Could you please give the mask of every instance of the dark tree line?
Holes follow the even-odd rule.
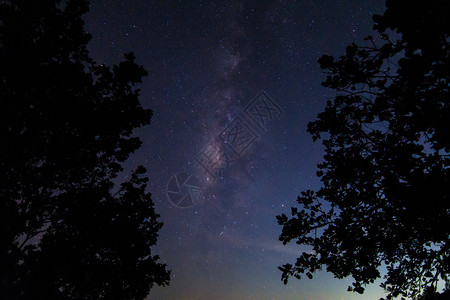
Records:
[[[313,251],[302,253],[295,263],[281,266],[282,280],[286,283],[290,276],[300,278],[303,274],[312,279],[314,271],[324,268],[338,278],[353,277],[353,282],[348,291],[364,293],[364,287],[381,277],[380,267],[388,268],[382,286],[388,293],[387,299],[398,296],[415,297],[426,291],[429,298],[436,290],[438,282],[448,281],[450,261],[450,94],[450,2],[442,0],[418,1],[387,1],[385,15],[374,15],[375,37],[367,37],[364,47],[353,44],[347,47],[345,54],[337,59],[327,55],[319,59],[320,67],[328,74],[322,85],[337,91],[336,96],[327,102],[326,109],[307,127],[314,140],[322,139],[325,150],[324,162],[317,167],[323,186],[316,191],[304,191],[298,198],[299,207],[293,207],[290,218],[283,214],[276,218],[283,227],[280,240],[285,244],[291,241],[310,246]]]
[[[152,255],[151,246],[155,245],[161,224],[158,219],[151,196],[146,190],[145,168],[139,167],[113,192],[114,182],[122,169],[121,165],[141,143],[139,138],[133,136],[133,130],[150,123],[151,111],[140,106],[139,91],[135,86],[147,74],[143,68],[135,63],[133,54],[126,54],[123,61],[112,67],[96,64],[89,56],[86,46],[91,37],[83,28],[82,15],[88,11],[89,1],[73,0],[9,1],[0,1],[0,276],[0,299],[144,299],[154,284],[165,285],[169,283],[169,273],[156,255]]]

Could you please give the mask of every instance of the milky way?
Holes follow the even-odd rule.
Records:
[[[315,176],[315,165],[321,161],[323,153],[320,143],[313,143],[306,131],[307,122],[314,120],[332,93],[319,85],[324,78],[316,60],[323,54],[342,55],[350,42],[361,42],[366,35],[371,34],[371,15],[384,12],[383,1],[259,1],[235,1],[231,4],[190,1],[141,1],[95,0],[91,6],[91,12],[86,16],[87,30],[94,36],[90,46],[91,54],[97,62],[110,64],[120,60],[122,53],[131,51],[150,73],[140,87],[142,105],[153,110],[152,124],[135,132],[144,143],[125,165],[127,171],[141,164],[148,169],[149,187],[164,225],[155,251],[173,271],[170,287],[154,288],[149,297],[155,299],[329,299],[357,297],[346,292],[347,282],[336,280],[322,272],[312,281],[291,281],[288,286],[283,286],[277,266],[295,259],[304,248],[295,245],[283,246],[278,240],[281,228],[276,223],[276,214],[287,213],[301,191],[316,188],[320,184]],[[192,176],[192,185],[180,186],[179,195],[188,195],[192,186],[196,198],[193,205],[176,205],[168,199],[167,190],[176,190],[173,176],[182,181],[186,173]],[[256,97],[262,93],[273,101],[268,111]],[[253,102],[265,116],[265,125],[257,124]],[[381,297],[381,290],[376,287],[367,291],[369,298]],[[207,153],[210,169],[203,167]]]

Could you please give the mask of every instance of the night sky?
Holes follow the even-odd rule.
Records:
[[[275,219],[276,215],[289,212],[300,192],[307,189],[317,189],[320,183],[315,175],[316,165],[322,160],[323,150],[320,142],[314,143],[306,130],[307,123],[314,120],[334,92],[319,85],[325,79],[316,59],[325,54],[340,56],[351,42],[362,43],[365,36],[372,34],[372,14],[383,14],[385,1],[235,1],[231,3],[204,1],[142,1],[92,0],[90,13],[86,17],[86,30],[94,36],[89,45],[91,55],[97,63],[113,64],[123,59],[123,53],[132,51],[149,73],[140,87],[142,105],[153,110],[152,124],[135,132],[144,143],[125,164],[126,172],[142,164],[148,170],[149,188],[164,225],[154,251],[173,270],[169,287],[153,287],[148,299],[378,299],[384,292],[376,285],[369,288],[363,296],[346,292],[350,281],[334,279],[328,272],[317,273],[313,280],[290,280],[286,287],[281,281],[281,273],[276,267],[294,261],[305,248],[294,244],[284,246],[277,240],[281,230]]]

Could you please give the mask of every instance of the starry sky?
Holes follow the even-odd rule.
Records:
[[[276,267],[294,261],[305,248],[295,244],[283,246],[277,239],[282,230],[275,220],[276,215],[289,212],[300,192],[307,189],[316,189],[321,185],[315,175],[316,165],[322,160],[323,148],[319,142],[314,143],[305,128],[324,107],[327,99],[336,93],[319,85],[325,78],[316,59],[325,54],[340,56],[351,42],[362,43],[365,36],[372,34],[372,15],[384,13],[384,1],[341,0],[327,1],[192,1],[92,0],[90,12],[85,16],[86,30],[94,36],[89,45],[91,55],[97,63],[113,64],[123,59],[123,53],[132,51],[149,73],[140,86],[142,106],[154,110],[151,125],[135,131],[144,144],[126,161],[123,177],[138,165],[144,165],[148,170],[149,188],[164,225],[154,251],[173,270],[169,287],[154,287],[147,299],[377,299],[385,293],[376,285],[369,288],[363,296],[345,292],[351,281],[335,279],[326,272],[316,273],[314,280],[291,280],[286,286],[280,281],[281,273]]]

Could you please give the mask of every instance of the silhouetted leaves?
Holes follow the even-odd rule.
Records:
[[[347,47],[345,55],[336,60],[328,55],[319,59],[320,66],[326,71],[327,77],[323,85],[337,91],[336,98],[328,101],[325,110],[318,115],[318,119],[307,126],[315,141],[324,137],[325,155],[317,173],[324,186],[318,190],[302,192],[298,200],[300,207],[291,209],[291,218],[284,215],[276,217],[283,228],[279,239],[285,244],[291,241],[310,246],[312,251],[302,253],[295,264],[286,264],[280,268],[285,284],[290,276],[307,275],[324,267],[338,278],[352,277],[354,281],[348,290],[363,294],[365,285],[372,283],[381,276],[378,268],[386,265],[387,273],[382,285],[388,293],[388,297],[419,295],[426,287],[435,290],[438,280],[447,280],[449,275],[450,173],[450,96],[449,92],[450,82],[450,21],[448,17],[449,1],[429,1],[417,3],[400,1],[387,1],[387,10],[383,16],[373,16],[380,39],[369,36],[364,47],[353,44]],[[387,28],[397,31],[398,41],[391,41]]]
[[[113,191],[114,183],[119,183],[116,175],[123,170],[121,164],[142,142],[133,135],[133,130],[150,123],[151,111],[140,106],[137,85],[146,74],[145,70],[134,62],[133,54],[126,54],[123,61],[111,68],[94,63],[89,57],[85,46],[91,37],[83,29],[82,15],[88,11],[88,2],[80,0],[66,1],[45,0],[41,1],[1,1],[0,7],[0,136],[2,143],[0,157],[0,299],[145,299],[153,284],[166,285],[170,274],[151,252],[151,247],[156,244],[157,234],[162,225],[158,220],[150,194],[146,192],[145,168],[139,166],[128,180],[122,183],[117,191]]]

